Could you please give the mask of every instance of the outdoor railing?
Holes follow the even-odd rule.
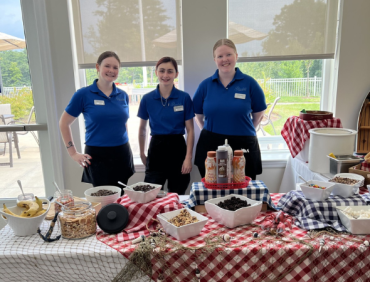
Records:
[[[296,78],[274,79],[257,79],[260,83],[265,84],[266,88],[270,89],[273,95],[278,97],[291,96],[321,96],[322,90],[322,77],[313,77],[308,79],[306,78]],[[157,83],[148,83],[145,88],[139,83],[133,84],[126,84],[130,91],[125,90],[129,94],[131,103],[136,103],[140,102],[142,96],[151,91],[157,86]],[[4,87],[2,95],[6,96],[11,97],[18,95],[19,91],[25,88],[31,90],[31,87],[24,86],[26,87]]]

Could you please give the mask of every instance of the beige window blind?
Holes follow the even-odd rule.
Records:
[[[139,66],[153,66],[162,56],[170,56],[179,61],[181,60],[181,26],[180,9],[179,0],[73,0],[72,4],[75,38],[79,68],[90,68],[94,67],[98,56],[103,52],[108,50],[115,51],[120,58],[122,67]]]
[[[323,59],[334,58],[337,26],[338,0],[229,0],[229,15],[228,38],[232,39],[236,44],[239,56],[238,62],[257,61],[282,60]]]

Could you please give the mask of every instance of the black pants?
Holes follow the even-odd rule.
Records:
[[[202,178],[205,176],[205,160],[207,157],[207,151],[216,151],[219,146],[225,144],[225,139],[228,139],[228,143],[231,147],[233,151],[243,149],[247,150],[247,153],[243,153],[246,161],[245,170],[245,175],[250,177],[253,180],[255,180],[257,175],[262,173],[262,166],[261,155],[259,147],[258,140],[256,136],[240,136],[226,135],[214,133],[203,129],[201,132],[197,145],[196,149],[195,162],[198,168]]]
[[[92,157],[90,166],[84,168],[82,179],[82,182],[91,183],[94,187],[99,186],[111,185],[123,188],[123,186],[117,183],[120,181],[125,184],[127,184],[128,180],[135,172],[135,171],[132,153],[129,142],[123,145],[112,147],[107,147],[85,146],[85,154],[88,154]],[[120,194],[123,195],[123,190]]]
[[[167,180],[168,191],[176,193],[180,195],[184,194],[190,182],[190,174],[181,174],[182,165],[185,159],[186,153],[186,144],[183,135],[154,135],[151,139],[148,152],[147,163],[146,162],[145,182],[162,185],[163,186]]]

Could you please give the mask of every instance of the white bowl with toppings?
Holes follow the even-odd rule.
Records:
[[[164,229],[165,233],[166,233],[176,238],[177,240],[182,241],[197,235],[199,235],[206,223],[207,223],[208,219],[200,214],[188,208],[183,208],[185,209],[180,209],[175,211],[159,214],[158,213],[157,218],[160,222]],[[179,222],[188,222],[192,222],[185,225],[177,226]],[[178,219],[174,223],[170,223],[175,219],[173,218]],[[189,215],[189,217],[183,216],[187,214]]]
[[[162,187],[162,185],[155,184],[143,182],[138,182],[138,183],[128,186],[123,189],[124,190],[126,195],[133,201],[139,203],[147,203],[155,199],[157,196]],[[145,192],[143,191],[137,190],[137,191],[134,189],[140,189],[147,190],[143,187],[150,187],[154,188]]]
[[[112,186],[98,186],[86,190],[84,193],[86,200],[91,203],[93,202],[97,202],[101,203],[101,207],[103,207],[108,204],[113,203],[121,196],[121,189],[120,187]],[[109,192],[114,194],[108,195],[92,196],[91,194],[95,193],[99,193],[99,191],[111,191]],[[101,193],[99,194],[103,194],[105,193]]]
[[[37,233],[37,229],[40,227],[46,216],[50,208],[50,203],[48,199],[44,198],[40,198],[42,202],[47,204],[47,207],[44,206],[45,212],[39,216],[25,217],[20,217],[21,213],[26,209],[18,206],[8,207],[8,209],[11,213],[15,213],[12,215],[6,212],[5,211],[3,206],[0,207],[0,213],[2,218],[6,221],[13,231],[16,236],[29,236]]]
[[[337,206],[336,208],[340,219],[342,223],[347,229],[350,233],[358,235],[361,234],[370,234],[370,206]]]
[[[314,180],[311,180],[307,182],[300,185],[301,190],[304,195],[307,199],[315,200],[316,201],[323,201],[327,199],[330,195],[334,189],[336,184],[331,182],[327,182]]]
[[[335,183],[334,189],[332,193],[335,196],[350,197],[354,195],[359,193],[359,187],[363,185],[364,183],[365,178],[362,176],[357,174],[349,173],[339,173],[341,174],[336,174],[333,178],[328,181],[331,183]]]
[[[232,194],[227,196],[212,199],[205,201],[205,207],[209,215],[216,221],[224,225],[229,228],[234,228],[238,226],[252,223],[256,218],[260,212],[262,207],[262,201],[256,201],[240,195]],[[250,206],[240,208],[234,211],[225,209],[217,205],[221,202],[224,202],[233,198],[234,197],[247,202]]]

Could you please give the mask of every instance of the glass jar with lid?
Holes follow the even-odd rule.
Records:
[[[73,195],[71,190],[61,190],[60,192],[58,191],[57,190],[54,194],[55,203],[54,201],[55,212],[61,212],[61,205],[60,205],[55,202],[61,203],[59,204],[65,205],[71,203],[75,202],[74,201]]]
[[[81,239],[96,234],[96,215],[95,210],[89,202],[72,202],[67,204],[62,207],[62,212],[58,214],[61,230],[62,237],[68,239]]]

